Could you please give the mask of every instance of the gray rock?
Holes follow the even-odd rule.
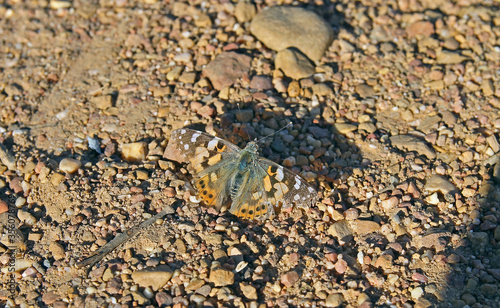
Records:
[[[296,47],[310,59],[315,61],[320,59],[333,40],[333,31],[330,25],[320,17],[314,13],[305,9],[297,7],[277,6],[259,12],[253,19],[250,26],[251,33],[268,47],[273,50],[280,51],[289,47]]]

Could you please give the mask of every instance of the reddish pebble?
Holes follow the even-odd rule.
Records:
[[[342,274],[346,272],[347,268],[347,262],[345,260],[341,259],[339,259],[337,263],[334,266],[337,273]]]
[[[299,276],[297,272],[293,271],[291,271],[287,273],[282,275],[281,278],[281,283],[287,287],[291,287],[294,284],[299,280]]]
[[[138,194],[133,196],[132,196],[130,200],[131,200],[132,203],[142,202],[146,201],[146,197],[142,194]]]
[[[428,278],[424,275],[416,272],[412,274],[412,280],[423,283],[427,283],[428,282]]]
[[[9,186],[16,194],[22,192],[23,190],[21,185],[22,179],[21,177],[17,177],[13,179],[12,179],[9,185]]]
[[[7,203],[2,200],[0,200],[0,214],[4,213],[8,211],[8,207]]]

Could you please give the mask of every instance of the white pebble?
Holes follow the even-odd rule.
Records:
[[[18,208],[20,208],[24,205],[26,204],[26,198],[22,197],[18,197],[20,198],[17,198],[15,202],[15,206]]]

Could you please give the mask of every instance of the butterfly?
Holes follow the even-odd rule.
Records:
[[[193,176],[193,186],[196,190],[197,196],[205,205],[214,207],[219,210],[231,200],[229,212],[242,219],[255,220],[265,220],[279,211],[288,209],[295,205],[306,207],[317,202],[318,196],[314,188],[298,175],[280,165],[258,155],[258,146],[256,142],[248,142],[245,148],[241,149],[235,144],[200,131],[185,128],[173,131],[170,140],[175,150],[179,151],[180,155],[188,165],[188,169]]]

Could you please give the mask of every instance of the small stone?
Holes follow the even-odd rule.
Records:
[[[324,20],[314,13],[303,8],[287,6],[275,6],[265,10],[260,11],[253,19],[250,26],[251,32],[268,47],[276,51],[280,51],[290,47],[294,47],[298,49],[310,59],[315,61],[320,59],[333,40],[333,31],[331,26]]]
[[[426,37],[427,37],[431,36],[434,32],[434,26],[431,22],[427,21],[417,21],[408,26],[406,30],[408,37],[412,38],[420,35]]]
[[[380,206],[385,212],[389,212],[393,209],[396,208],[399,203],[399,199],[395,196],[394,196],[380,202]]]
[[[260,91],[269,90],[273,88],[273,86],[272,82],[270,78],[266,76],[253,76],[250,82],[250,88],[253,89]]]
[[[254,114],[253,110],[249,109],[243,109],[235,111],[235,113],[236,119],[241,123],[246,123],[251,122],[254,118]]]
[[[203,74],[208,77],[215,89],[220,91],[225,87],[232,85],[240,78],[248,78],[248,73],[250,69],[251,57],[231,51],[229,52],[224,52],[219,55],[206,66],[203,71]]]
[[[183,72],[180,76],[178,80],[183,83],[190,84],[194,84],[196,81],[196,73],[194,72]]]
[[[186,291],[193,291],[198,289],[202,287],[205,283],[205,281],[201,279],[195,279],[189,283],[185,288]]]
[[[305,55],[298,50],[292,48],[288,48],[278,52],[275,59],[275,65],[277,69],[281,69],[285,75],[289,77],[297,80],[305,78],[312,76],[315,72],[315,67]]]
[[[290,272],[283,274],[280,279],[281,283],[287,287],[290,287],[294,285],[299,279],[300,278],[297,272],[295,271],[290,271]]]
[[[337,131],[342,134],[346,134],[355,131],[357,128],[357,126],[353,124],[343,123],[335,123],[334,126]]]
[[[235,276],[233,272],[222,268],[216,268],[211,270],[209,277],[209,282],[212,283],[217,287],[231,285],[234,283],[234,276]]]
[[[485,283],[487,284],[482,284],[479,289],[481,293],[482,294],[486,297],[491,298],[495,298],[493,297],[498,296],[498,286],[494,284]]]
[[[461,55],[459,53],[450,51],[443,50],[438,52],[437,51],[436,62],[439,64],[458,64],[468,59],[468,58]]]
[[[423,296],[424,292],[424,291],[421,287],[417,287],[412,290],[411,290],[410,294],[411,293],[412,298],[417,299]]]
[[[212,23],[212,21],[209,16],[205,13],[202,13],[196,17],[195,18],[194,22],[196,27],[206,28],[211,27]]]
[[[366,84],[360,84],[355,87],[355,91],[360,97],[365,98],[370,97],[375,95],[375,92],[372,87]]]
[[[393,146],[401,150],[415,151],[420,154],[425,156],[430,159],[434,159],[436,156],[434,149],[432,147],[428,146],[426,142],[414,136],[410,135],[396,135],[389,138]]]
[[[77,171],[82,165],[82,164],[79,160],[71,158],[63,158],[59,164],[59,169],[63,172],[65,172],[71,174]]]
[[[31,226],[35,225],[37,221],[35,217],[30,213],[26,211],[20,210],[19,209],[17,215],[19,219],[19,220],[27,225]]]
[[[5,201],[1,200],[0,201],[0,214],[4,213],[8,211],[8,205]]]
[[[238,22],[243,23],[252,20],[256,13],[256,9],[254,5],[246,1],[239,1],[236,6],[235,9],[234,15],[238,21]]]
[[[150,286],[155,292],[161,288],[171,279],[173,272],[169,266],[165,265],[160,265],[153,268],[148,268],[140,270],[134,271],[131,276],[134,282],[140,286],[145,287]]]
[[[65,258],[65,251],[63,247],[59,244],[56,242],[52,242],[49,246],[49,250],[52,254],[55,260],[61,260]]]
[[[339,293],[334,293],[329,295],[328,295],[325,301],[326,308],[327,307],[339,307],[343,304],[344,300],[344,298],[343,294]]]
[[[135,142],[133,143],[123,144],[122,147],[122,157],[125,161],[132,162],[140,162],[146,159],[148,149],[147,144],[146,142]]]
[[[328,85],[323,83],[318,83],[320,84],[314,84],[312,87],[313,94],[320,97],[333,95],[333,89],[329,86]]]
[[[331,225],[327,231],[328,234],[333,236],[336,237],[341,240],[353,234],[352,230],[349,226],[347,222],[348,221],[342,220]]]
[[[63,174],[54,172],[51,177],[51,181],[52,185],[56,186],[56,187],[65,180],[65,176]]]
[[[299,96],[301,91],[300,86],[300,85],[297,81],[293,80],[295,81],[290,82],[287,89],[287,92],[290,97],[295,97]]]
[[[168,81],[173,81],[177,80],[180,76],[184,68],[183,66],[175,66],[174,68],[167,73],[166,77]],[[166,91],[170,92],[170,88]],[[169,94],[171,93],[167,93],[165,94]],[[158,95],[160,94],[159,92]]]
[[[296,165],[296,158],[292,156],[289,157],[283,160],[283,166],[288,167],[286,168],[290,168]]]
[[[431,193],[436,192],[440,192],[443,194],[449,194],[457,190],[456,186],[448,180],[445,176],[439,175],[436,174],[427,179],[426,183],[424,187],[424,191]]]
[[[488,79],[485,79],[481,84],[481,90],[482,90],[484,95],[486,96],[490,96],[494,95],[495,91],[492,80]]]
[[[258,298],[257,292],[256,288],[248,284],[244,283],[240,283],[239,285],[242,292],[245,297],[250,300],[257,300]]]
[[[369,234],[374,232],[378,232],[380,228],[379,224],[373,221],[363,220],[355,220],[351,222],[351,227],[355,234],[362,235]]]
[[[91,98],[91,102],[95,107],[99,109],[104,110],[113,106],[113,99],[112,95],[106,95],[102,96],[99,96]]]
[[[155,296],[155,299],[159,307],[164,307],[171,306],[173,303],[173,297],[168,294],[162,291],[158,292],[157,292]]]

